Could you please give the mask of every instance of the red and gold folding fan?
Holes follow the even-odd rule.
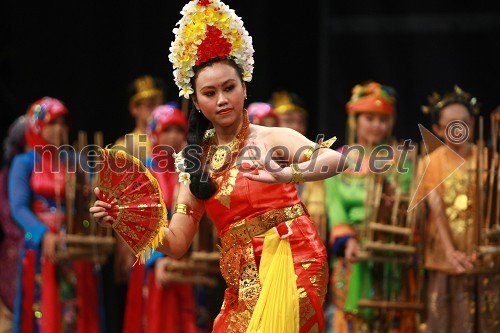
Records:
[[[141,161],[121,150],[111,149],[101,149],[102,157],[100,161],[102,165],[99,175],[100,200],[112,205],[108,212],[115,220],[112,227],[125,242],[136,256],[141,263],[145,262],[151,252],[161,244],[164,229],[168,226],[167,212],[159,184]]]

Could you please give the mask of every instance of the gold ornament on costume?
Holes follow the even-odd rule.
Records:
[[[450,223],[450,227],[454,233],[459,234],[464,233],[473,223],[473,218],[471,213],[470,215],[470,209],[472,209],[473,202],[471,192],[472,190],[470,185],[472,180],[467,177],[467,172],[458,170],[444,181],[443,201],[446,207],[445,211]]]
[[[232,152],[233,148],[234,147],[236,143],[233,138],[233,141],[228,145],[222,145],[217,147],[214,154],[213,155],[210,162],[211,167],[216,170],[220,170],[226,163],[227,158],[229,154],[229,152]]]
[[[305,182],[301,171],[297,163],[294,163],[290,165],[290,166],[292,170],[292,174],[291,181],[289,182],[296,184],[300,184]]]
[[[209,161],[211,169],[214,175],[218,174],[227,170],[227,167],[231,165],[234,160],[234,157],[237,156],[242,147],[243,147],[244,141],[248,131],[249,123],[248,115],[246,109],[243,112],[243,122],[240,130],[230,143],[221,145],[218,145],[215,130],[211,129],[205,134],[204,141],[208,143],[208,147],[205,147],[204,151],[208,150],[208,154],[204,160]]]

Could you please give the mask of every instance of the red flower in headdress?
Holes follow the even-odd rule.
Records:
[[[208,6],[210,4],[210,0],[199,0],[198,3],[199,5],[207,7],[205,6]]]
[[[223,59],[227,57],[231,50],[231,45],[226,38],[222,36],[222,32],[217,28],[213,26],[208,26],[207,29],[206,36],[203,40],[197,51],[197,58],[196,65],[199,65],[210,60],[217,58]]]

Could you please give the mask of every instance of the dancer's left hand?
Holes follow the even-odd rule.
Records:
[[[243,169],[243,175],[249,179],[266,183],[290,183],[292,176],[291,168],[287,167],[283,168],[274,161],[265,143],[263,142],[251,141],[249,144],[248,154],[253,164],[252,168],[248,169]]]

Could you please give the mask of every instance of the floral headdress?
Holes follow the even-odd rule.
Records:
[[[194,92],[190,82],[194,74],[193,67],[217,58],[221,59],[232,58],[243,71],[243,80],[251,81],[254,61],[253,56],[254,50],[252,44],[252,39],[244,27],[243,22],[229,7],[219,0],[193,0],[184,6],[181,12],[183,16],[177,24],[179,28],[174,28],[175,40],[171,43],[169,60],[173,63],[175,84],[180,88],[179,96],[187,98]]]

